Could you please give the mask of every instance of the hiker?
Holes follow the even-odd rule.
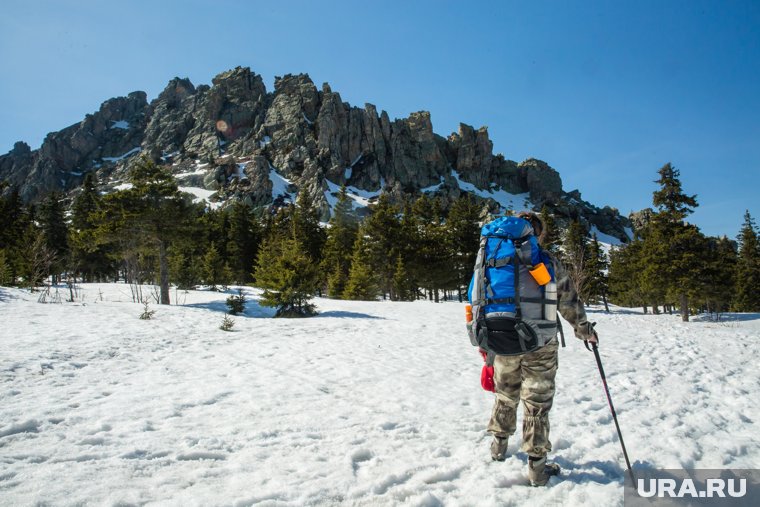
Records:
[[[547,462],[547,453],[551,451],[548,415],[553,403],[558,354],[557,334],[559,322],[556,310],[573,326],[575,336],[589,344],[599,344],[593,326],[587,320],[583,305],[561,263],[538,246],[548,236],[543,223],[537,213],[521,212],[515,217],[501,218],[484,226],[479,255],[483,272],[490,272],[478,282],[478,263],[470,288],[469,297],[477,325],[468,325],[472,342],[478,345],[486,362],[481,380],[484,388],[495,392],[496,397],[487,431],[494,436],[490,448],[492,460],[506,460],[508,438],[516,431],[516,412],[519,401],[523,401],[524,413],[521,450],[528,455],[528,478],[533,486],[545,486],[550,476],[559,474],[559,465]],[[499,276],[513,277],[502,280],[512,297],[499,296]],[[532,280],[538,276],[535,271],[545,272],[539,282]],[[512,264],[515,269],[503,271],[505,264]],[[496,242],[495,250],[487,241]],[[512,253],[506,258],[502,252]]]

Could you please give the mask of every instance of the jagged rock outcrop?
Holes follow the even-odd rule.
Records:
[[[598,208],[563,191],[559,173],[543,161],[531,159],[518,163],[495,153],[486,127],[476,128],[463,124],[447,138],[435,134],[429,111],[412,112],[408,118],[391,120],[387,113],[368,103],[362,108],[349,105],[325,83],[319,91],[306,73],[275,78],[274,90],[269,94],[260,75],[240,67],[218,74],[209,85],[194,86],[188,79],[174,78],[150,105],[142,91],[104,102],[98,112],[86,116],[81,123],[48,135],[39,151],[19,142],[10,153],[0,156],[0,179],[19,187],[24,198],[30,201],[51,190],[70,190],[80,184],[84,174],[95,170],[102,181],[114,182],[125,177],[132,156],[140,152],[158,162],[170,165],[186,186],[201,186],[218,192],[217,199],[240,199],[254,207],[270,205],[277,199],[292,199],[296,191],[309,192],[321,207],[324,220],[329,217],[330,190],[345,184],[368,197],[385,190],[394,200],[424,191],[452,200],[468,190],[496,210],[504,193],[529,195],[530,204],[537,209],[545,204],[561,217],[582,216],[587,225],[624,240],[629,222],[611,208]],[[282,179],[275,185],[272,175]]]

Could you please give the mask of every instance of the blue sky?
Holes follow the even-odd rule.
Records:
[[[46,134],[77,122],[109,98],[144,89],[153,100],[173,76],[189,77],[194,84],[210,84],[214,75],[236,66],[247,66],[262,76],[270,91],[276,74],[308,72],[317,85],[327,82],[354,106],[370,102],[397,118],[419,110],[430,110],[435,132],[445,136],[457,130],[459,122],[488,127],[495,150],[516,161],[540,157],[560,172],[566,190],[580,189],[584,198],[597,205],[612,205],[625,214],[651,205],[657,170],[668,161],[680,169],[685,192],[698,195],[700,206],[691,218],[706,234],[737,236],[745,208],[760,220],[760,1],[542,1],[520,2],[380,1],[135,1],[131,2],[4,0],[0,20],[0,154],[9,151],[18,139],[38,148]]]

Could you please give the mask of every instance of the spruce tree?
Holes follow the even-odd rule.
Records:
[[[97,220],[99,241],[117,245],[129,263],[146,256],[155,258],[159,267],[160,304],[170,304],[168,250],[171,244],[189,233],[195,217],[200,212],[200,207],[191,205],[178,190],[177,183],[169,171],[142,157],[131,169],[130,176],[132,187],[105,196]]]
[[[540,214],[541,219],[544,225],[544,231],[542,245],[541,245],[543,249],[555,255],[560,254],[561,241],[561,237],[555,221],[547,206],[543,204]]]
[[[102,279],[115,271],[108,246],[96,241],[97,226],[96,219],[102,202],[102,198],[97,190],[93,173],[88,173],[84,179],[81,191],[73,201],[71,212],[71,223],[69,240],[71,255],[71,268],[82,277],[84,281],[89,282]]]
[[[393,286],[396,300],[401,301],[411,301],[415,299],[416,286],[413,282],[409,273],[403,261],[401,254],[400,253],[397,257],[396,269],[394,273],[393,282]]]
[[[601,300],[605,306],[605,311],[609,312],[607,301],[608,282],[607,275],[607,271],[609,266],[606,255],[599,242],[596,234],[592,234],[592,240],[588,246],[588,259],[586,268],[588,275],[587,283],[585,290],[584,301],[597,303]]]
[[[734,295],[736,283],[735,276],[735,269],[737,262],[737,253],[731,241],[725,237],[719,238],[706,238],[706,247],[702,257],[702,272],[699,280],[700,286],[694,300],[697,306],[715,316],[716,320],[720,320],[720,314],[730,309]]]
[[[738,238],[739,248],[738,260],[736,264],[736,294],[734,305],[735,311],[746,312],[760,312],[760,247],[756,225],[748,210],[744,213],[744,221]]]
[[[389,196],[384,192],[379,198],[377,203],[372,207],[371,214],[364,221],[366,238],[362,238],[366,245],[369,258],[368,263],[377,275],[378,283],[384,298],[387,294],[393,297],[392,288],[393,275],[395,271],[399,240],[400,225],[397,215],[398,211],[396,207],[391,204]]]
[[[463,301],[472,276],[480,240],[480,230],[479,219],[480,209],[468,193],[453,202],[446,221],[446,234],[450,251],[449,256],[452,260],[452,267],[458,294],[459,302]]]
[[[360,227],[354,246],[351,265],[348,278],[343,295],[343,299],[360,300],[375,300],[381,292],[372,263],[372,253],[371,246],[365,233],[366,229],[366,224]]]
[[[291,211],[294,229],[294,233],[302,244],[312,261],[319,264],[322,258],[322,252],[326,239],[326,234],[319,221],[319,212],[310,193],[304,188],[299,193],[294,207]]]
[[[249,283],[252,279],[252,273],[261,239],[262,232],[255,214],[251,208],[242,202],[236,202],[228,209],[229,225],[226,246],[227,258],[232,274],[232,280],[239,284]]]
[[[10,284],[15,284],[17,279],[21,276],[26,261],[24,251],[28,244],[27,231],[32,225],[33,211],[25,206],[16,187],[6,190],[9,186],[4,182],[0,182],[0,231],[0,249],[5,250],[6,261],[9,272]]]
[[[327,274],[327,292],[330,297],[337,298],[342,297],[349,274],[352,252],[358,229],[358,221],[353,209],[353,204],[347,193],[345,186],[342,186],[340,193],[327,229],[327,237],[323,252],[322,271]]]
[[[439,291],[447,288],[456,274],[451,263],[452,251],[450,244],[451,237],[448,235],[443,223],[443,215],[439,201],[424,194],[413,203],[412,208],[418,228],[419,234],[415,250],[415,259],[417,266],[415,278],[421,287],[427,290],[428,294],[435,302],[439,302]]]
[[[695,226],[683,221],[698,205],[696,197],[684,194],[680,180],[680,172],[669,163],[659,170],[660,178],[656,181],[661,188],[653,193],[653,203],[659,210],[653,218],[646,239],[647,280],[651,286],[661,285],[668,299],[678,301],[683,322],[689,320],[690,307],[689,298],[698,294],[702,252],[705,247],[705,238]]]
[[[6,286],[11,284],[11,273],[10,266],[8,262],[5,250],[0,248],[0,286]]]
[[[642,289],[641,281],[642,261],[644,247],[642,239],[638,238],[627,244],[613,247],[610,252],[610,263],[608,276],[610,296],[610,300],[617,305],[629,307],[642,306],[645,314],[647,305],[649,300]]]
[[[317,292],[320,282],[319,265],[311,258],[305,246],[297,235],[293,221],[283,220],[290,225],[289,233],[285,235],[277,234],[278,226],[276,221],[270,233],[263,242],[257,261],[254,277],[257,285],[265,290],[260,301],[262,305],[277,308],[276,317],[307,317],[316,314],[314,305],[309,302]],[[287,219],[288,210],[283,210],[281,219]]]
[[[52,281],[54,284],[60,282],[60,277],[61,273],[67,266],[67,257],[69,248],[68,241],[68,229],[65,219],[65,211],[61,194],[52,191],[43,202],[38,211],[38,219],[46,246],[55,255],[55,260],[50,267],[51,272],[44,275],[52,275]]]
[[[563,242],[563,261],[567,269],[568,274],[577,293],[582,296],[586,294],[585,289],[589,275],[587,267],[589,256],[585,229],[577,218],[570,223],[565,235]]]
[[[213,290],[218,290],[217,285],[225,285],[226,281],[224,279],[224,270],[225,264],[218,251],[215,244],[212,241],[203,258],[203,282]]]

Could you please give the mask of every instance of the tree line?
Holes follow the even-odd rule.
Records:
[[[37,206],[23,204],[17,191],[10,189],[0,201],[0,285],[38,286],[44,280],[117,281],[158,286],[157,302],[169,304],[171,286],[186,290],[203,284],[211,288],[250,284],[264,289],[261,303],[276,307],[280,316],[303,316],[315,313],[309,301],[315,295],[358,300],[464,300],[478,249],[480,227],[489,217],[486,209],[467,194],[448,205],[443,200],[425,195],[396,204],[382,193],[366,218],[360,219],[345,188],[340,191],[328,225],[320,224],[317,208],[306,190],[299,193],[296,202],[257,211],[237,201],[221,209],[210,209],[180,191],[169,170],[144,159],[133,165],[129,174],[130,187],[102,195],[91,173],[85,177],[81,191],[67,207],[62,195],[52,192]],[[578,217],[558,225],[546,206],[540,211],[548,233],[542,245],[564,263],[574,285],[585,302],[648,307],[655,311],[679,308],[688,319],[689,309],[721,313],[729,310],[760,311],[760,255],[755,224],[747,212],[738,245],[726,238],[709,238],[684,220],[697,204],[695,196],[683,194],[677,170],[669,164],[660,169],[660,188],[652,198],[657,210],[646,210],[630,242],[607,253]]]
[[[463,300],[477,250],[481,209],[471,197],[464,197],[445,208],[442,201],[425,195],[396,207],[385,194],[380,196],[369,216],[361,221],[345,188],[341,190],[328,225],[320,224],[318,210],[307,191],[300,192],[295,203],[257,211],[238,201],[218,210],[193,202],[193,196],[181,192],[169,170],[144,159],[134,164],[129,173],[129,187],[103,195],[97,188],[93,174],[86,175],[80,192],[68,206],[60,193],[51,193],[37,205],[25,205],[16,189],[0,188],[0,218],[4,224],[0,238],[0,285],[23,285],[34,289],[48,279],[57,284],[65,279],[86,282],[122,280],[131,284],[152,284],[160,287],[158,303],[170,304],[170,286],[185,290],[202,284],[214,288],[235,284],[252,284],[265,289],[262,303],[276,306],[281,315],[309,315],[314,309],[308,302],[315,294],[348,299],[387,299],[405,301],[422,298]]]
[[[572,225],[566,234],[574,236],[575,254],[567,258],[571,273],[580,273],[580,293],[588,301],[594,302],[600,298],[628,307],[641,306],[646,314],[651,307],[652,313],[680,311],[683,321],[688,321],[690,313],[707,312],[717,316],[726,311],[753,312],[760,311],[760,247],[757,240],[757,226],[747,210],[737,243],[725,237],[708,237],[686,219],[698,205],[696,196],[685,194],[680,179],[680,171],[668,162],[658,171],[659,177],[656,181],[660,188],[653,193],[652,203],[656,209],[649,208],[638,214],[633,240],[621,246],[612,248],[608,260],[599,254],[598,246],[585,247],[585,235],[572,233]]]

